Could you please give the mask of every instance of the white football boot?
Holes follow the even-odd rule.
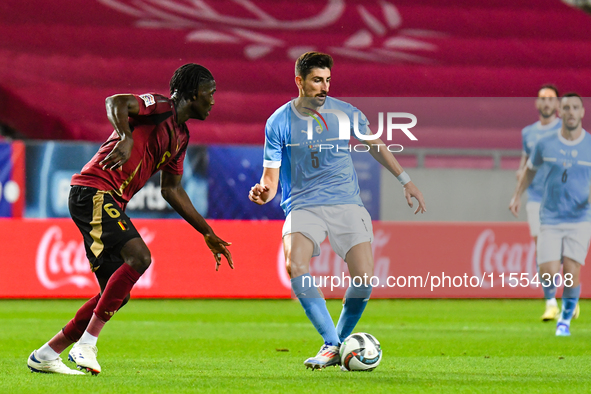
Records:
[[[97,361],[97,354],[98,350],[95,346],[88,344],[80,344],[76,343],[72,348],[69,353],[68,357],[70,361],[75,363],[79,369],[88,371],[93,375],[97,375],[101,372],[101,368]]]
[[[63,362],[59,356],[57,359],[47,361],[41,360],[37,357],[36,350],[31,353],[28,359],[27,364],[31,372],[50,373],[62,374],[69,375],[84,375],[84,373],[80,371],[73,369],[68,368]]]
[[[325,343],[315,357],[309,358],[304,362],[305,368],[320,369],[330,366],[338,365],[340,363],[339,346],[329,345]]]

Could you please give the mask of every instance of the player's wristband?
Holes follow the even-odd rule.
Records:
[[[397,178],[403,186],[410,182],[411,180],[410,176],[404,171],[399,175],[398,174]]]

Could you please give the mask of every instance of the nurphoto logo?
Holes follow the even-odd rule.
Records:
[[[417,119],[415,115],[405,112],[378,112],[378,131],[372,134],[364,134],[359,129],[359,116],[360,112],[355,111],[353,117],[353,130],[355,135],[359,140],[366,141],[375,140],[381,137],[384,132],[384,118],[386,118],[386,137],[387,141],[393,141],[393,130],[401,130],[410,140],[414,141],[418,140],[414,134],[409,130],[417,125]],[[339,134],[338,139],[348,141],[351,137],[351,121],[345,112],[335,109],[320,109],[317,111],[305,106],[305,109],[310,111],[310,117],[307,123],[307,140],[313,140],[315,130],[319,133],[325,128],[328,132],[328,125],[322,114],[333,114],[337,117],[339,130]],[[323,143],[318,145],[320,151],[332,149],[346,149],[350,150],[351,146],[345,148],[328,143]],[[399,152],[403,150],[403,146],[399,144],[388,144],[387,149],[392,152]],[[365,152],[369,151],[369,147],[364,145],[358,145],[352,147],[354,151]],[[411,121],[406,123],[394,123],[394,119],[406,119]],[[365,115],[361,113],[364,123],[366,122]],[[318,124],[314,128],[314,121]]]

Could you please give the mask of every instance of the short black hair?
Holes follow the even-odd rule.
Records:
[[[556,97],[560,97],[559,91],[557,87],[555,85],[551,84],[545,84],[538,89],[538,96],[540,91],[545,89],[549,89],[554,91],[556,95]]]
[[[583,105],[583,102],[582,97],[578,94],[574,92],[570,92],[563,95],[562,98],[574,97],[578,97],[580,100]]]
[[[331,56],[327,54],[318,52],[306,52],[299,57],[296,61],[295,68],[295,75],[302,77],[304,80],[309,73],[310,73],[313,68],[325,68],[332,69],[333,64],[333,60]]]
[[[170,81],[170,92],[171,98],[190,98],[196,94],[199,88],[200,84],[215,80],[209,70],[203,66],[193,63],[188,63],[178,68],[174,73]]]

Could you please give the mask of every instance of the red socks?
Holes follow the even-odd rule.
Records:
[[[121,306],[122,302],[127,296],[141,275],[127,264],[123,264],[110,278],[102,295],[98,294],[86,302],[77,312],[74,318],[66,324],[63,330],[47,343],[55,352],[60,353],[73,343],[79,341],[85,331],[94,336],[97,337],[104,325]]]
[[[104,322],[107,322],[120,307],[123,301],[131,291],[134,285],[139,279],[141,275],[127,264],[123,264],[110,278],[96,307],[93,312],[98,318]]]
[[[106,322],[97,317],[96,313],[91,319],[86,330],[86,332],[94,337],[98,337],[102,329],[106,323]],[[84,342],[82,341],[86,338],[82,338],[80,342]]]
[[[77,312],[74,318],[66,324],[67,325],[62,329],[64,336],[71,342],[62,349],[62,351],[70,344],[78,341],[86,329],[93,315],[93,310],[97,305],[101,297],[100,294],[98,294],[86,302]],[[62,352],[54,347],[53,339],[49,343],[50,347],[60,354]],[[55,339],[60,335],[58,334],[54,339]],[[55,346],[58,346],[57,341]]]
[[[58,354],[60,354],[69,346],[74,342],[66,337],[63,331],[64,330],[60,330],[47,344],[50,348]]]

